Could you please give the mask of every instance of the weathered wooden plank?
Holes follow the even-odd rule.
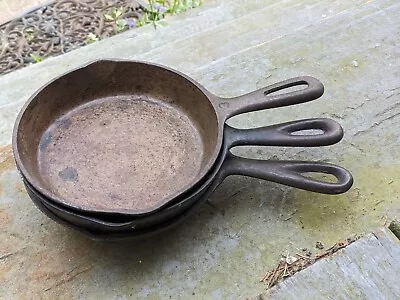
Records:
[[[394,234],[391,230],[384,228],[382,229],[377,230],[372,234],[374,234],[381,244],[385,249],[393,258],[400,267],[400,241]]]
[[[265,291],[265,286],[257,280],[275,264],[281,254],[303,248],[313,249],[317,240],[327,246],[348,236],[375,229],[383,220],[399,214],[400,172],[399,98],[400,40],[400,2],[393,0],[367,1],[325,0],[321,1],[267,0],[211,0],[203,8],[170,18],[168,27],[145,27],[110,38],[0,77],[0,250],[0,298],[9,299],[132,299],[245,299]],[[16,114],[30,95],[43,84],[60,74],[96,58],[133,58],[159,62],[186,73],[220,96],[235,96],[292,76],[313,75],[322,81],[326,87],[325,97],[313,103],[244,115],[229,121],[232,126],[248,128],[309,117],[332,117],[344,126],[345,137],[341,144],[330,147],[304,149],[300,148],[241,147],[233,151],[246,157],[288,159],[323,160],[347,167],[355,177],[354,189],[344,195],[331,196],[308,193],[238,176],[227,179],[211,199],[213,206],[205,205],[196,215],[174,231],[143,243],[99,244],[85,238],[50,221],[37,210],[24,191],[14,165],[10,146],[12,129]]]
[[[372,299],[376,300],[381,299],[400,299],[400,286],[398,283],[398,275],[400,272],[400,241],[388,229],[380,229],[375,232],[350,245],[332,256],[317,262],[313,265],[291,277],[274,287],[266,295],[260,295],[259,299],[308,299]]]

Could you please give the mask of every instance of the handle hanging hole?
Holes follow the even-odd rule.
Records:
[[[328,183],[337,183],[339,182],[337,178],[332,174],[317,172],[305,172],[300,174],[303,176],[314,180],[315,180]]]
[[[308,86],[307,82],[303,81],[299,81],[301,82],[297,82],[291,83],[268,90],[264,92],[264,94],[265,96],[270,95],[278,95],[285,94],[289,93],[303,90],[308,87]]]
[[[302,130],[296,131],[290,133],[291,135],[295,135],[306,136],[320,135],[324,134],[324,131],[320,129],[306,129]]]

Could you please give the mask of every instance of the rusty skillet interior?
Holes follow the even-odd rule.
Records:
[[[17,165],[30,183],[45,196],[62,203],[80,208],[120,212],[126,210],[149,211],[160,204],[160,199],[172,198],[191,186],[197,177],[203,176],[216,159],[220,147],[221,139],[218,135],[219,124],[215,111],[203,88],[182,74],[151,64],[128,61],[98,61],[59,77],[35,94],[22,110],[17,120],[14,140]]]

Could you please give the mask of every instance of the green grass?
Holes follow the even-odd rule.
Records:
[[[195,8],[203,4],[203,0],[147,0],[148,5],[143,11],[143,15],[140,19],[130,18],[124,18],[125,10],[123,7],[115,7],[103,15],[105,23],[106,22],[114,24],[115,28],[118,33],[128,30],[135,27],[139,27],[152,23],[155,29],[167,15],[173,15],[187,11],[188,9]],[[90,32],[85,43],[90,44],[99,40],[100,38]]]
[[[37,63],[43,61],[43,57],[40,56],[35,54],[30,54],[31,57],[34,63]]]
[[[143,26],[147,24],[153,24],[156,29],[159,21],[163,20],[167,15],[172,15],[184,12],[189,9],[198,7],[202,5],[202,0],[147,0],[148,4],[146,8],[144,8],[143,15],[140,19],[128,18],[124,18],[125,11],[123,7],[118,8],[114,7],[108,13],[104,14],[104,21],[112,23],[115,25],[117,32],[122,32],[129,29],[133,27],[139,27]]]

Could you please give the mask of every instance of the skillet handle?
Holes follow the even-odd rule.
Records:
[[[269,161],[257,160],[238,157],[229,152],[222,168],[224,170],[219,174],[224,178],[230,175],[242,175],[266,180],[285,185],[309,191],[325,194],[340,194],[349,190],[353,183],[353,178],[349,171],[341,167],[331,164],[316,162],[294,161]],[[302,175],[307,172],[329,174],[336,177],[337,182],[333,183],[314,179]]]
[[[289,79],[266,87],[241,96],[229,99],[223,98],[218,99],[218,109],[225,120],[235,115],[260,110],[288,106],[308,102],[316,99],[322,96],[324,92],[324,86],[320,81],[313,77],[309,76],[302,76]],[[304,84],[308,87],[298,90],[281,94],[275,94],[276,92],[297,86],[303,86]]]
[[[252,145],[265,146],[280,146],[303,147],[311,147],[332,145],[338,142],[342,139],[344,134],[341,125],[334,120],[322,118],[314,118],[295,121],[269,126],[252,129],[237,129],[225,124],[225,129],[224,134],[226,143],[228,147]],[[303,134],[293,134],[303,130],[321,130],[323,133],[309,135]]]

